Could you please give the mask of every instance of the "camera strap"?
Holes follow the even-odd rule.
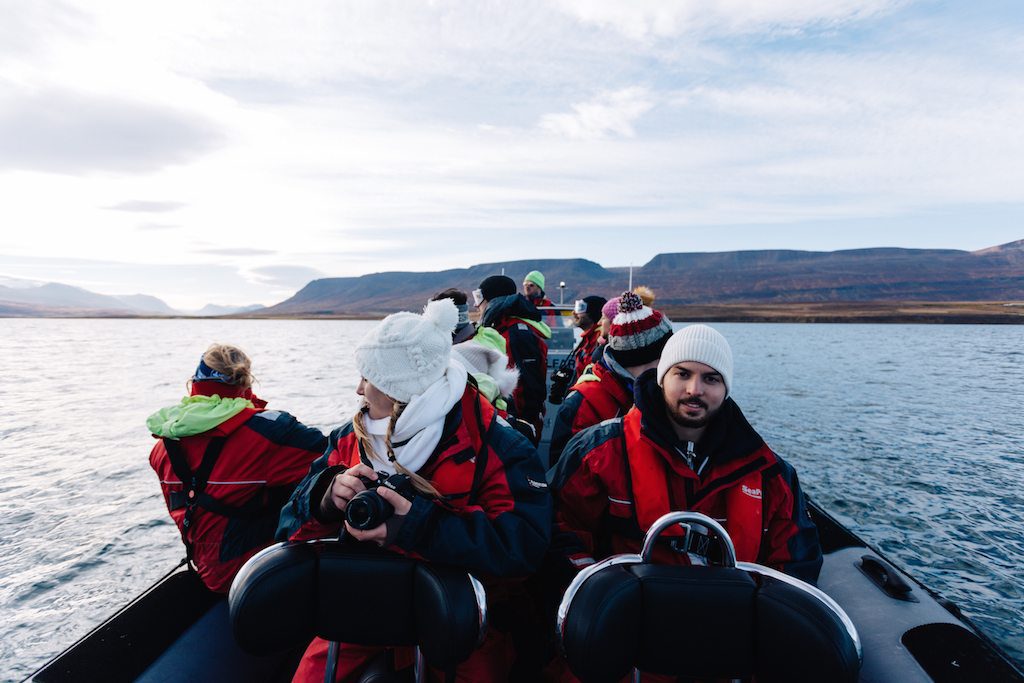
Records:
[[[583,346],[585,341],[586,340],[582,337],[572,350],[560,363],[558,369],[561,370],[575,369],[576,358]]]

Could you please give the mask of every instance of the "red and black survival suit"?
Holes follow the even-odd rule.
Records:
[[[727,398],[697,444],[679,442],[668,420],[654,369],[637,379],[636,404],[623,418],[608,421],[580,432],[569,442],[549,476],[556,507],[556,530],[552,548],[577,570],[611,554],[640,552],[643,535],[660,516],[671,511],[692,510],[721,521],[733,539],[738,560],[761,563],[813,583],[821,570],[822,554],[817,531],[809,516],[794,468],[773,452],[749,424],[732,398]],[[685,539],[679,526],[666,531],[654,552],[655,562],[688,564],[703,549],[698,538]]]
[[[316,457],[324,452],[328,439],[317,429],[305,426],[288,413],[265,410],[266,403],[248,391],[213,381],[193,382],[191,395],[211,397],[211,404],[215,395],[225,399],[247,398],[253,407],[246,407],[209,430],[175,439],[154,433],[158,440],[150,453],[150,464],[159,477],[165,501],[171,516],[178,527],[191,559],[205,585],[212,591],[227,592],[237,571],[252,555],[272,542],[281,508]],[[177,406],[161,412],[173,411]]]
[[[458,680],[477,681],[505,680],[513,655],[511,641],[502,631],[502,614],[518,596],[519,579],[535,572],[540,566],[550,541],[551,502],[538,454],[526,438],[497,418],[493,406],[469,386],[460,402],[447,414],[442,436],[432,456],[417,473],[428,479],[443,497],[438,500],[416,497],[389,549],[409,556],[464,567],[484,583],[495,620],[483,645],[457,669]],[[282,513],[277,539],[301,540],[338,536],[341,521],[321,517],[320,502],[335,476],[362,459],[351,422],[332,432],[327,453],[315,462]],[[352,680],[381,649],[347,645],[341,647],[337,680]],[[295,680],[323,681],[328,643],[316,638],[307,650]],[[400,647],[394,651],[396,667],[411,662],[412,652]]]
[[[584,331],[578,344],[575,353],[576,364],[575,369],[575,375],[578,379],[583,376],[587,366],[594,362],[594,354],[597,348],[599,339],[601,335],[600,325],[595,323],[588,330]]]
[[[509,367],[518,367],[520,374],[519,382],[512,396],[517,417],[533,425],[536,433],[535,444],[539,441],[542,429],[547,391],[546,381],[547,373],[547,341],[551,336],[550,328],[542,322],[540,312],[521,293],[497,297],[489,302],[480,324],[497,330],[506,339],[506,351],[509,358]]]
[[[550,443],[549,456],[552,465],[556,463],[567,443],[575,434],[586,428],[612,418],[623,416],[633,406],[633,378],[621,376],[607,366],[606,361],[602,359],[591,366],[589,371],[583,374],[576,382],[560,406],[555,420]]]

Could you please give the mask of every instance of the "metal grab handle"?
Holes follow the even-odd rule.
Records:
[[[685,529],[688,537],[691,532],[691,524],[699,524],[715,532],[723,548],[724,560],[724,566],[731,567],[736,567],[736,557],[735,548],[730,536],[723,526],[715,520],[701,513],[689,511],[679,511],[668,513],[659,518],[646,533],[640,555],[641,559],[645,563],[649,562],[654,549],[655,543],[663,532],[674,525],[679,525]]]
[[[569,608],[575,596],[584,583],[592,576],[610,566],[640,564],[642,561],[639,555],[631,554],[622,554],[609,557],[588,566],[581,570],[575,575],[564,593],[556,614],[556,633],[558,645],[561,649],[564,635],[565,624]]]
[[[478,617],[478,631],[477,647],[481,646],[486,638],[488,625],[488,606],[487,602],[486,591],[482,583],[472,573],[467,573],[467,576],[473,589],[477,605]]]

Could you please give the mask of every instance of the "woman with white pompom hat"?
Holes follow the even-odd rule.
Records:
[[[450,299],[429,302],[422,315],[406,312],[390,315],[368,333],[354,351],[361,379],[356,390],[364,402],[352,420],[332,432],[326,454],[317,460],[283,512],[278,539],[302,540],[336,535],[341,527],[358,540],[371,541],[396,552],[467,569],[482,580],[491,595],[507,594],[508,580],[528,576],[539,568],[549,541],[551,505],[542,464],[532,444],[497,417],[494,406],[467,381],[467,370],[451,354],[451,334],[458,320],[458,311]],[[345,510],[352,498],[366,487],[361,477],[376,481],[383,474],[408,474],[416,493],[410,500],[382,486],[376,491],[395,508],[393,516],[373,528],[357,529],[345,520]],[[509,636],[491,628],[484,643],[458,670],[458,680],[506,680],[513,655]],[[369,662],[387,648],[342,646],[335,681],[356,680]],[[316,638],[307,650],[295,676],[295,681],[323,681],[328,643]],[[412,664],[412,651],[394,647],[395,669]],[[480,482],[467,490],[466,482]],[[463,457],[470,450],[477,456]]]

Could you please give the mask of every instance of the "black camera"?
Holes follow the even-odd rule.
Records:
[[[386,472],[377,472],[378,478],[375,482],[365,477],[359,477],[367,489],[358,493],[348,502],[345,511],[347,521],[354,529],[365,530],[377,527],[391,517],[395,512],[394,507],[377,493],[378,488],[385,487],[395,491],[408,500],[412,501],[416,494],[411,478],[404,474],[394,474],[389,476]]]
[[[561,404],[575,376],[574,368],[559,367],[551,376],[551,380],[548,401],[555,405]]]

